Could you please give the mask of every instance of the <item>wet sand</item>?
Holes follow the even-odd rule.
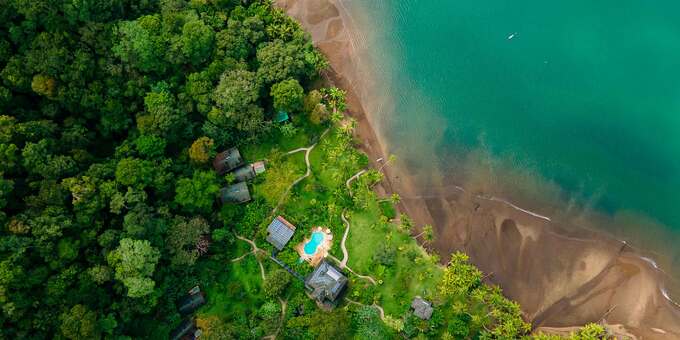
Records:
[[[602,322],[613,334],[641,339],[680,339],[680,309],[664,295],[664,275],[625,243],[605,235],[572,225],[569,220],[561,221],[554,217],[535,213],[498,198],[485,196],[482,191],[471,189],[472,183],[465,183],[460,187],[450,184],[424,190],[415,183],[415,179],[400,168],[386,167],[386,181],[378,190],[380,194],[399,193],[402,198],[399,209],[413,218],[419,225],[430,224],[435,228],[436,238],[430,249],[442,255],[443,262],[452,251],[461,250],[469,254],[473,263],[490,275],[488,281],[502,287],[505,295],[519,302],[525,317],[538,330],[564,334],[588,322]],[[351,115],[358,121],[357,138],[373,163],[387,154],[387,147],[380,135],[380,117],[371,117],[370,112],[384,111],[390,100],[377,95],[375,78],[372,73],[380,70],[366,63],[367,47],[366,38],[343,5],[342,0],[277,0],[277,4],[298,20],[311,35],[314,42],[328,57],[331,67],[326,76],[335,85],[348,90],[348,105]]]

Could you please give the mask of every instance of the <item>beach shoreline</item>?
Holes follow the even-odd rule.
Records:
[[[396,191],[402,198],[398,209],[412,217],[419,225],[430,224],[435,227],[437,238],[431,246],[446,261],[452,251],[461,250],[470,255],[472,262],[489,275],[489,281],[503,288],[505,295],[519,302],[526,318],[538,329],[556,333],[590,322],[604,322],[617,334],[647,339],[661,339],[680,338],[680,311],[665,290],[663,274],[655,263],[644,257],[625,243],[600,232],[572,226],[552,217],[526,209],[500,197],[489,196],[455,185],[424,193],[402,169],[388,165],[385,169],[385,180],[377,190],[383,196]],[[348,90],[347,100],[350,113],[357,121],[357,137],[373,166],[380,166],[379,159],[386,160],[388,149],[371,114],[370,108],[385,104],[385,97],[380,103],[370,102],[371,88],[378,85],[370,73],[372,69],[361,57],[367,41],[340,0],[278,0],[277,4],[300,22],[311,35],[315,45],[328,56],[331,68],[325,76],[338,87]]]

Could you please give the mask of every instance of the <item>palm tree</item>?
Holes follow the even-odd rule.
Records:
[[[401,214],[400,219],[400,224],[402,231],[403,229],[405,233],[410,234],[410,232],[413,226],[413,222],[410,218],[410,217],[405,214]]]
[[[431,243],[434,239],[434,235],[432,226],[428,225],[426,227],[425,233],[423,237],[424,242],[423,243],[423,244],[427,244]]]
[[[423,239],[428,242],[433,240],[434,237],[433,232],[433,227],[430,225],[425,225],[420,233],[414,236],[413,239],[416,239],[420,237],[420,236],[424,236],[424,238]]]
[[[391,154],[388,157],[387,161],[384,162],[381,166],[378,171],[381,172],[382,172],[383,168],[388,165],[394,163],[396,160],[397,159],[395,155]]]

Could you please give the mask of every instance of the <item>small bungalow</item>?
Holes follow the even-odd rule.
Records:
[[[280,123],[285,122],[289,120],[289,116],[288,112],[284,110],[279,110],[275,115],[273,120],[275,121],[273,122]]]
[[[305,283],[306,287],[311,291],[310,293],[311,297],[315,299],[319,305],[327,308],[331,308],[334,306],[337,299],[347,284],[348,280],[346,276],[331,264],[324,260],[317,266],[313,272],[307,279]]]
[[[242,158],[238,149],[236,148],[232,148],[218,154],[215,158],[213,162],[213,166],[215,170],[219,175],[223,175],[228,172],[244,164],[243,158]]]
[[[244,182],[240,182],[221,189],[220,194],[221,200],[223,204],[230,203],[242,203],[250,201],[251,199],[247,184]]]
[[[413,310],[414,315],[424,320],[429,320],[431,317],[433,312],[433,308],[431,303],[425,300],[418,296],[413,299],[411,306]]]
[[[265,172],[265,162],[263,161],[257,161],[259,162],[252,163],[253,170],[254,170],[257,175],[258,175]]]
[[[178,307],[180,313],[185,315],[193,312],[206,303],[204,293],[199,291],[193,294],[186,296],[179,302]]]
[[[245,165],[236,169],[234,172],[235,180],[239,182],[247,181],[254,178],[255,176],[264,172],[265,170],[265,165],[263,161],[259,161],[254,163]]]
[[[281,216],[277,216],[270,224],[267,229],[268,233],[266,240],[280,251],[282,250],[289,241],[293,235],[295,231],[296,227],[286,220]]]
[[[172,331],[170,335],[170,339],[175,340],[191,340],[198,339],[201,334],[201,330],[197,328],[193,319],[185,319],[179,326]]]

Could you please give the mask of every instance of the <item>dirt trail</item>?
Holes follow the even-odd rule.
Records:
[[[236,259],[232,260],[232,262],[236,262],[251,253],[255,255],[257,254],[258,251],[263,251],[262,249],[258,248],[255,242],[239,235],[237,233],[236,238],[237,238],[250,244],[253,249],[252,250],[252,251]],[[259,265],[260,270],[262,279],[263,281],[267,279],[266,278],[264,267],[262,263],[259,258],[255,257]]]
[[[304,147],[293,150],[286,153],[286,155],[291,155],[302,151],[306,152],[304,157],[306,166],[306,170],[305,174],[298,178],[287,188],[285,192],[281,197],[272,211],[270,218],[273,216],[283,203],[292,189],[294,187],[303,180],[311,175],[311,164],[309,158],[311,153],[318,143],[317,142],[308,147]],[[330,129],[326,129],[319,137],[319,140],[325,136]]]

